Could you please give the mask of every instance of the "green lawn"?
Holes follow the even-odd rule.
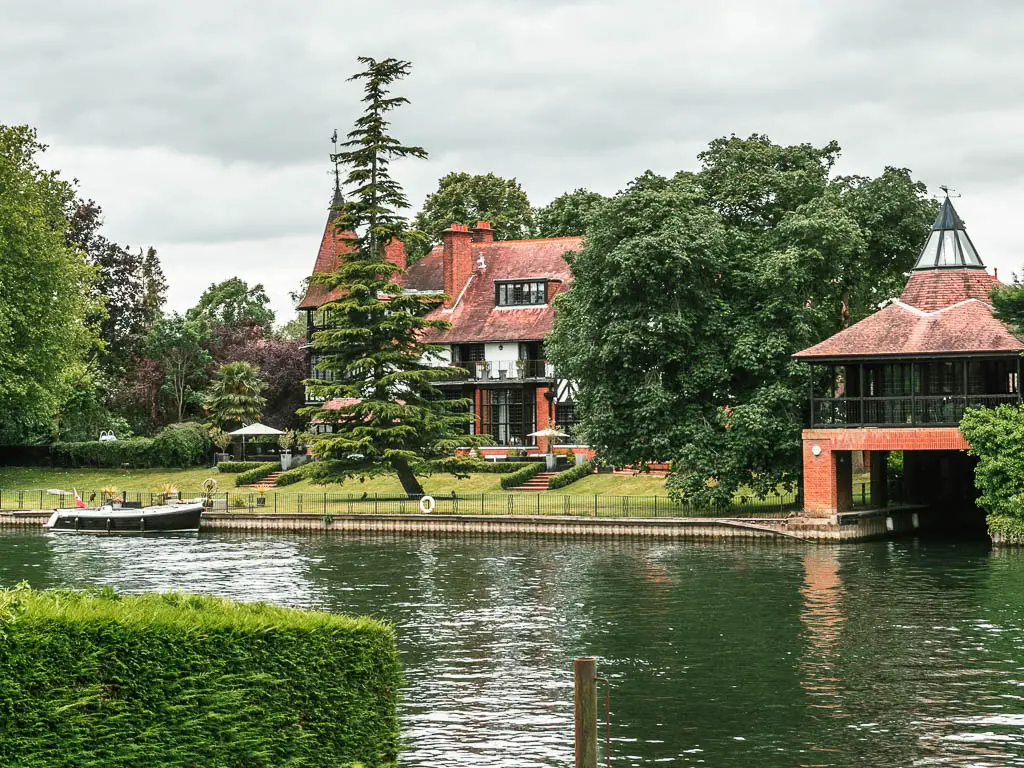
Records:
[[[27,490],[50,489],[93,491],[109,486],[122,490],[158,492],[164,484],[172,484],[182,490],[197,490],[205,478],[214,477],[223,485],[224,476],[209,468],[183,470],[159,469],[114,470],[110,469],[61,469],[41,467],[24,468],[14,467],[0,467],[0,490]]]
[[[665,486],[665,477],[645,474],[629,475],[608,473],[591,475],[553,492],[558,494],[579,495],[648,496],[660,496],[665,497],[669,494]]]

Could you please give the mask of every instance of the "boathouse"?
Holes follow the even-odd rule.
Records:
[[[811,517],[833,517],[852,508],[853,457],[861,451],[870,477],[871,507],[886,506],[886,465],[889,451],[904,451],[904,494],[907,501],[948,509],[974,507],[973,459],[964,452],[969,446],[957,427],[966,409],[1020,402],[1021,356],[1024,346],[994,314],[989,295],[1000,281],[987,270],[947,196],[900,297],[872,315],[794,356],[810,365],[810,428],[803,431],[803,480],[805,513]]]

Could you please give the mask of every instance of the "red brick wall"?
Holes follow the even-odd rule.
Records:
[[[912,428],[818,429],[803,431],[803,463],[804,509],[808,516],[829,517],[846,508],[844,489],[848,483],[844,469],[837,466],[837,452],[902,450],[911,451],[934,451],[965,450],[970,446],[956,427]],[[815,445],[821,452],[814,456]]]
[[[389,242],[385,248],[385,260],[395,265],[405,271],[406,265],[406,254],[404,242],[396,239]],[[405,285],[406,274],[395,274],[391,277],[400,285]]]

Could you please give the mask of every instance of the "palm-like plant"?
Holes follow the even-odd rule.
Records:
[[[266,400],[261,394],[264,385],[255,366],[246,362],[233,362],[222,365],[218,370],[206,393],[205,407],[213,422],[223,429],[232,429],[258,421],[262,415]]]

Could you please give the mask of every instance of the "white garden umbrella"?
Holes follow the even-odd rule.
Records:
[[[233,436],[242,436],[242,460],[245,460],[245,438],[249,436],[260,436],[283,435],[283,431],[268,426],[261,423],[255,423],[230,432],[229,434]]]
[[[554,438],[561,437],[568,437],[569,435],[554,428],[549,426],[544,429],[530,433],[526,436],[541,437],[548,438],[547,448],[549,454],[553,454]]]

